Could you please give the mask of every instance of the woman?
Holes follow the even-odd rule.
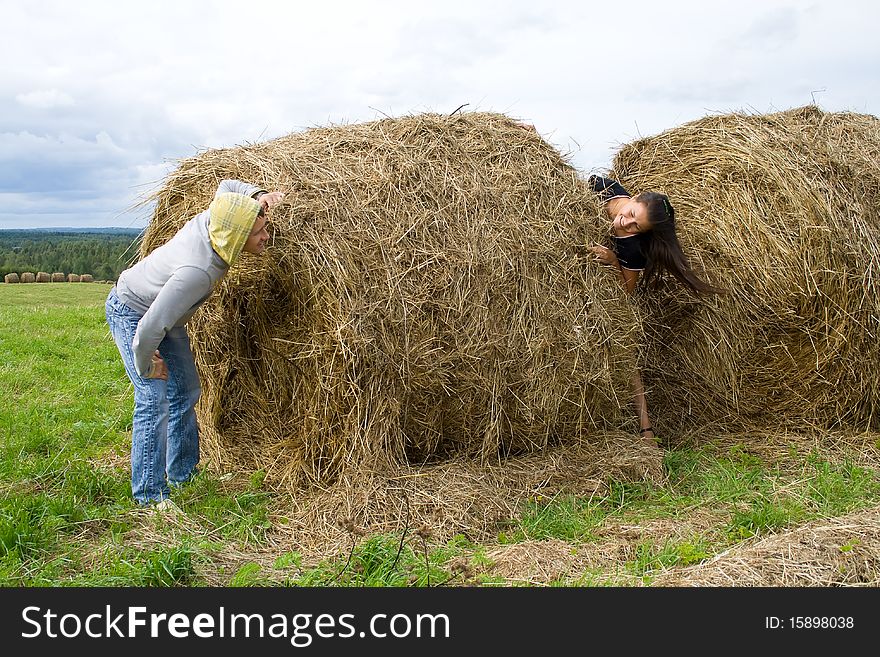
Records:
[[[235,180],[221,182],[208,209],[193,217],[167,242],[121,274],[106,301],[106,316],[110,331],[122,357],[126,372],[135,387],[131,459],[131,481],[133,498],[142,506],[169,498],[170,487],[187,482],[194,475],[199,458],[198,427],[194,408],[202,392],[185,324],[210,295],[215,285],[236,261],[242,251],[256,255],[263,253],[269,237],[266,227],[266,213],[284,197],[280,192],[269,193],[258,187]]]
[[[628,294],[632,294],[641,277],[648,286],[655,287],[664,272],[668,272],[694,294],[718,293],[717,289],[696,276],[684,255],[676,235],[675,212],[667,196],[654,192],[643,192],[633,197],[616,181],[593,175],[588,180],[590,187],[600,196],[606,216],[612,221],[609,230],[613,248],[595,245],[590,249],[601,262],[616,269]],[[656,445],[656,435],[649,418],[643,385],[639,371],[635,370],[632,382],[641,436]]]

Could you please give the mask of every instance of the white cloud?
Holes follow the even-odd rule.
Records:
[[[873,33],[880,22],[880,5],[868,0],[839,0],[833,4],[804,0],[742,0],[737,3],[708,3],[698,0],[587,2],[569,0],[540,4],[527,0],[446,0],[440,4],[403,1],[284,3],[267,0],[197,2],[162,0],[137,4],[94,0],[55,2],[8,3],[0,29],[0,55],[10,63],[0,73],[0,130],[0,193],[0,225],[29,222],[30,213],[49,199],[60,208],[82,210],[67,215],[70,221],[94,221],[95,211],[121,218],[144,190],[167,174],[172,162],[201,150],[264,140],[313,126],[356,122],[423,111],[482,110],[503,112],[532,122],[546,139],[571,155],[574,164],[585,171],[607,166],[620,144],[711,113],[744,109],[771,111],[818,101],[827,110],[879,111],[880,89],[875,81],[880,44]],[[38,38],[16,25],[40,24]],[[39,195],[39,203],[22,203],[20,196]]]
[[[75,104],[73,97],[66,93],[55,89],[40,90],[17,94],[14,98],[21,106],[39,109],[47,109],[71,106]]]

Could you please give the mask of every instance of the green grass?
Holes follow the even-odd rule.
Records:
[[[525,540],[540,540],[550,538],[556,538],[572,541],[593,540],[592,530],[601,525],[602,521],[609,513],[601,501],[596,502],[569,496],[564,496],[544,502],[538,500],[528,501],[516,523],[510,523],[513,528],[512,533],[500,532],[499,543],[510,543]]]
[[[531,498],[514,518],[499,524],[495,542],[476,545],[462,535],[442,544],[412,529],[404,534],[351,535],[348,548],[306,568],[296,545],[272,549],[272,507],[282,503],[263,486],[264,472],[244,473],[246,482],[232,486],[206,470],[174,495],[189,521],[183,525],[147,518],[130,499],[128,460],[133,399],[130,386],[105,324],[103,306],[109,287],[102,284],[0,285],[0,561],[0,586],[204,586],[207,573],[231,586],[409,586],[504,585],[504,580],[491,574],[489,550],[526,541],[554,539],[570,542],[574,552],[619,539],[615,527],[661,525],[679,528],[700,513],[713,519],[689,531],[663,532],[630,540],[621,560],[610,568],[592,568],[579,575],[547,582],[554,586],[605,586],[636,577],[647,583],[662,570],[700,563],[736,544],[820,518],[837,516],[880,503],[879,472],[853,455],[831,457],[814,449],[803,455],[794,447],[783,465],[750,452],[741,445],[710,444],[672,449],[665,454],[666,484],[610,481],[606,494],[589,498],[567,495]],[[225,551],[246,556],[232,565],[219,556]]]

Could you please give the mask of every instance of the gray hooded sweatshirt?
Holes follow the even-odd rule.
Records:
[[[185,331],[185,324],[212,293],[215,285],[228,271],[229,265],[212,247],[210,228],[210,210],[205,210],[191,219],[167,242],[121,274],[116,285],[117,295],[122,302],[142,315],[133,342],[135,368],[140,376],[147,376],[152,366],[152,356],[165,336],[173,331]],[[236,180],[224,180],[219,185],[214,197],[231,192],[250,197],[267,190]]]

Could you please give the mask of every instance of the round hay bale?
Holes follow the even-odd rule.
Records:
[[[614,274],[587,256],[585,246],[599,242],[604,225],[595,200],[573,167],[550,145],[506,116],[492,113],[426,114],[348,126],[317,128],[256,145],[208,151],[181,162],[156,195],[156,210],[140,247],[143,256],[170,238],[186,221],[207,207],[219,180],[234,177],[287,193],[270,220],[274,240],[261,259],[244,254],[189,325],[204,391],[199,411],[209,453],[220,461],[266,470],[268,480],[296,486],[309,482],[331,482],[344,468],[377,469],[464,456],[490,461],[581,437],[589,428],[619,423],[630,398],[630,382],[640,337],[640,322]]]
[[[38,283],[45,283],[51,281],[51,276],[46,272],[37,272],[35,281]]]
[[[645,381],[654,411],[666,426],[756,425],[816,423],[823,426],[880,422],[880,380],[871,364],[880,362],[880,120],[873,116],[850,113],[827,113],[811,106],[767,115],[730,114],[707,117],[622,147],[614,159],[613,172],[631,192],[653,189],[668,194],[675,207],[681,241],[697,270],[729,292],[725,295],[700,301],[692,300],[674,283],[644,298],[646,340],[644,358]]]
[[[20,283],[20,278],[17,273],[13,272],[14,273],[9,273],[4,276],[4,282],[8,284],[15,284]]]
[[[80,275],[79,275],[71,273],[67,275],[67,282],[72,283],[77,283],[81,281],[81,279]]]
[[[94,282],[93,276],[90,274],[82,274],[80,277],[80,282],[88,283],[93,282]]]
[[[35,273],[30,272],[22,272],[20,279],[22,283],[34,283],[36,279]]]
[[[65,282],[66,278],[64,274],[60,272],[54,272],[53,274],[52,272],[51,282]]]

